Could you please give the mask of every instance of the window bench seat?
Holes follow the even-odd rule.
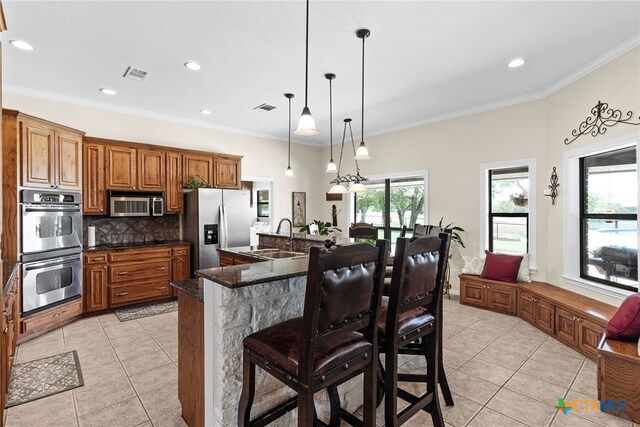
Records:
[[[543,282],[523,282],[513,283],[484,279],[478,275],[459,275],[460,281],[460,303],[519,317],[595,361],[598,355],[598,347],[607,323],[616,311],[616,307],[556,286]]]

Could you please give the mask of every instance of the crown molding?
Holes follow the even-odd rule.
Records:
[[[140,109],[125,107],[97,101],[90,100],[33,89],[13,85],[3,84],[2,87],[3,92],[13,94],[62,103],[135,116],[190,126],[199,127],[224,132],[270,140],[279,142],[288,143],[287,139],[274,136],[262,133],[249,131],[237,128],[218,125],[197,120],[189,119],[171,115],[158,113]],[[292,140],[292,143],[318,148],[322,146],[308,141],[304,142],[297,140]]]

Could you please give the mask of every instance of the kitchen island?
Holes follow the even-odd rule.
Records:
[[[252,333],[270,326],[302,315],[304,303],[308,257],[293,259],[283,259],[196,271],[198,278],[190,281],[171,283],[179,292],[179,396],[183,409],[183,417],[190,426],[237,426],[237,412],[242,386],[242,339]],[[256,377],[256,397],[254,403],[253,418],[293,396],[294,392],[277,380],[258,369]],[[347,411],[354,412],[362,405],[361,377],[357,377],[339,387],[342,404]],[[319,417],[327,420],[329,406],[326,391],[316,394],[316,406]],[[274,425],[287,426],[296,424],[296,410],[279,419]],[[198,386],[196,373],[200,365],[203,371],[204,385]],[[194,397],[204,402],[199,405],[193,402]],[[199,309],[203,315],[194,314]],[[202,342],[202,349],[197,348]]]

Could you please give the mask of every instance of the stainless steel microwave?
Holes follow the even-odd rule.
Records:
[[[131,217],[154,216],[162,216],[164,209],[164,201],[162,195],[136,194],[119,194],[114,192],[110,194],[109,200],[110,210],[110,216],[115,217]]]

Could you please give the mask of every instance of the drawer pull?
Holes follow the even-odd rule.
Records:
[[[99,261],[103,261],[106,259],[103,257],[93,257],[95,258],[90,258],[90,261],[96,262]]]
[[[3,334],[7,334],[8,332],[8,327],[5,327],[3,330]]]
[[[56,318],[60,316],[61,316],[62,313],[57,313],[54,315],[50,317],[52,318]]]
[[[184,258],[180,258],[176,261],[180,262],[184,262],[186,260]]]
[[[126,272],[117,272],[119,273],[115,273],[120,276],[128,275],[130,273]]]
[[[129,292],[124,292],[120,293],[117,293],[116,296],[125,296],[129,294]]]
[[[157,272],[158,271],[161,271],[166,270],[166,267],[156,267]]]
[[[164,286],[160,286],[162,287],[157,287],[154,289],[158,290],[162,290],[167,288]]]

